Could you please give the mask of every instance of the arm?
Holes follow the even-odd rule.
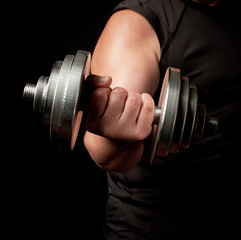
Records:
[[[107,170],[124,171],[130,170],[138,163],[142,156],[144,147],[144,140],[151,132],[154,113],[154,104],[153,99],[149,96],[154,94],[159,82],[159,70],[160,48],[158,39],[155,32],[147,20],[139,14],[129,10],[123,10],[114,14],[108,22],[96,46],[92,60],[92,74],[112,77],[111,90],[107,87],[94,90],[91,96],[89,112],[89,117],[87,117],[87,130],[84,140],[85,145],[92,158],[98,166]]]

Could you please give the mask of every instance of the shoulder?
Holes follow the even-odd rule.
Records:
[[[151,25],[155,31],[158,37],[161,46],[164,45],[173,29],[174,29],[175,25],[183,11],[186,3],[181,0],[126,0],[119,3],[113,10],[110,15],[120,10],[127,9],[133,10],[143,16]]]
[[[130,9],[125,9],[116,12],[110,17],[103,31],[99,40],[110,44],[114,44],[120,48],[125,49],[123,48],[130,49],[141,48],[143,49],[147,48],[151,49],[156,52],[159,60],[160,58],[160,47],[157,35],[151,24],[148,22],[146,18],[137,12]]]

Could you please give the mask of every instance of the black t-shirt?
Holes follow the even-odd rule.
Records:
[[[143,15],[151,24],[155,30],[160,42],[162,56],[160,66],[162,78],[168,66],[181,68],[182,75],[189,76],[190,84],[198,86],[199,102],[205,104],[207,108],[207,113],[219,118],[219,128],[217,133],[210,137],[203,138],[198,142],[191,145],[187,152],[179,154],[174,160],[166,161],[164,165],[148,166],[148,148],[146,151],[141,162],[132,170],[126,173],[108,173],[109,193],[106,218],[105,231],[106,238],[111,240],[120,239],[204,239],[231,234],[232,219],[235,203],[237,182],[235,169],[239,160],[241,107],[240,103],[241,95],[241,30],[238,12],[230,1],[224,1],[218,6],[209,8],[198,5],[191,1],[171,0],[126,0],[119,4],[111,13],[123,9],[131,9]]]

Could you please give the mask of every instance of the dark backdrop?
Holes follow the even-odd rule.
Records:
[[[119,1],[115,0],[96,1],[92,0],[84,1],[45,1],[30,1],[26,4],[22,1],[6,3],[1,7],[2,12],[1,19],[1,101],[2,133],[7,133],[6,137],[2,134],[1,176],[2,181],[1,194],[1,207],[2,227],[6,232],[9,239],[21,238],[26,239],[56,239],[60,237],[64,239],[102,239],[102,227],[104,219],[107,193],[106,176],[104,172],[97,168],[88,155],[84,148],[80,137],[74,151],[69,151],[58,149],[50,142],[46,133],[42,130],[41,119],[37,114],[33,113],[31,104],[24,102],[22,98],[23,89],[26,82],[36,83],[40,75],[49,76],[53,63],[57,60],[63,60],[66,54],[75,54],[78,49],[93,51],[97,38],[98,25],[101,20]],[[4,111],[6,106],[9,111]],[[234,216],[239,215],[234,211]],[[229,206],[234,210],[234,206]]]
[[[32,105],[23,101],[22,92],[26,82],[36,83],[40,75],[49,76],[53,63],[57,60],[63,60],[66,54],[75,54],[78,49],[92,51],[97,40],[98,26],[101,20],[118,2],[117,0],[99,1],[63,1],[55,2],[33,1],[26,4],[18,3],[6,7],[7,19],[6,33],[8,44],[8,55],[11,66],[10,75],[13,79],[9,84],[14,85],[16,101],[14,105],[14,115],[13,119],[15,146],[15,152],[11,146],[12,157],[7,160],[9,168],[4,181],[7,183],[6,204],[4,208],[7,213],[4,218],[9,236],[15,235],[27,239],[35,239],[40,236],[42,239],[63,237],[63,239],[102,239],[102,227],[104,219],[107,193],[106,176],[104,172],[96,167],[83,146],[81,136],[78,140],[77,145],[73,151],[69,151],[57,148],[49,141],[47,133],[43,131],[40,116],[32,111]]]

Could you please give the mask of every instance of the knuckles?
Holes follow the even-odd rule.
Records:
[[[136,106],[140,106],[142,101],[141,94],[136,92],[128,92],[127,101],[130,102],[128,103],[133,105]]]
[[[119,87],[117,87],[113,89],[112,90],[110,94],[113,95],[120,97],[126,97],[128,93],[126,89]]]
[[[91,132],[98,135],[106,137],[110,139],[126,142],[136,142],[141,141],[145,139],[150,135],[152,128],[152,123],[154,115],[154,102],[152,98],[149,94],[142,94],[135,92],[128,92],[126,89],[118,87],[111,90],[111,89],[107,87],[105,88],[97,88],[92,92],[90,101],[89,110],[90,114],[87,115],[86,125],[86,129]],[[110,100],[116,101],[116,98],[121,98],[125,98],[123,110],[129,104],[146,112],[133,117],[133,119],[127,118],[123,120],[121,118],[114,120],[104,114],[107,109]],[[102,109],[101,111],[98,109]]]
[[[96,103],[96,101],[105,101],[105,103],[108,99],[111,91],[112,90],[108,87],[104,88],[98,88],[92,91],[94,92],[91,93],[90,102],[92,103]]]
[[[155,106],[153,98],[148,94],[146,93],[144,93],[141,95],[142,99],[143,108],[147,111],[151,113],[154,113]]]

